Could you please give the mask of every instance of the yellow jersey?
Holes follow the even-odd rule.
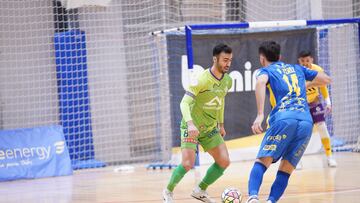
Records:
[[[323,87],[313,87],[306,90],[307,99],[308,103],[318,102],[319,100],[320,92],[324,100],[328,99],[329,97],[329,95],[328,90],[326,86],[321,86]],[[314,70],[320,72],[321,72],[325,71],[319,66],[315,64],[311,64],[311,68],[309,69]]]

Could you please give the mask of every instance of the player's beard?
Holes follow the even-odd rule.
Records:
[[[227,66],[222,67],[218,62],[216,65],[218,71],[223,74],[227,73],[229,71],[229,67]]]
[[[223,70],[222,73],[224,74],[228,72],[229,70],[229,66],[225,66],[222,70]]]

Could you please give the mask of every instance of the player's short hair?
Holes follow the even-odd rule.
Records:
[[[279,61],[281,48],[279,44],[278,44],[274,41],[263,41],[259,47],[259,54],[260,54],[264,55],[266,59],[270,62],[274,62]]]
[[[298,58],[308,57],[308,56],[312,57],[312,52],[308,50],[304,50],[302,51],[298,54]]]
[[[223,52],[229,54],[233,53],[232,52],[232,48],[225,44],[221,43],[219,44],[217,44],[213,49],[213,56],[217,56]]]

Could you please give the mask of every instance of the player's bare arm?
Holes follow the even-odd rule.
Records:
[[[318,72],[317,76],[311,81],[307,81],[306,84],[306,88],[317,87],[319,87],[327,85],[331,83],[331,79],[326,73],[322,72]]]
[[[257,107],[258,111],[257,116],[252,126],[252,130],[254,134],[259,134],[263,132],[263,130],[261,126],[262,123],[264,118],[264,108],[266,92],[266,85],[268,81],[268,76],[266,75],[262,75],[257,78],[255,94],[256,95],[256,99]]]

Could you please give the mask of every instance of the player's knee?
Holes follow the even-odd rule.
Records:
[[[256,160],[262,164],[267,168],[272,164],[273,158],[271,157],[263,157]]]
[[[183,160],[182,163],[182,165],[186,171],[188,171],[192,169],[194,164],[192,161],[188,160]]]
[[[225,169],[226,168],[230,165],[230,160],[228,156],[226,156],[222,158],[221,161],[217,162],[217,163],[220,167]]]
[[[328,132],[327,127],[325,122],[321,122],[316,124],[317,130],[320,135],[321,138],[329,138],[330,136]]]
[[[230,161],[231,160],[228,159],[224,160],[224,162],[222,166],[222,168],[226,168],[229,167],[230,163]]]
[[[296,166],[294,166],[287,160],[282,160],[279,167],[279,171],[280,171],[290,174],[293,172]]]

